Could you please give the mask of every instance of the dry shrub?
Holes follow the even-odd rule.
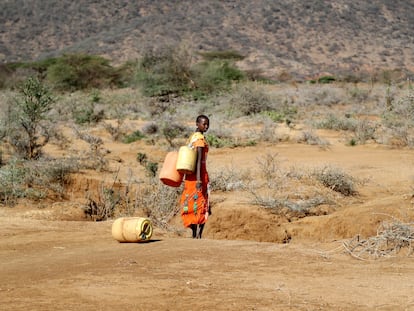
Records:
[[[406,126],[402,126],[400,127],[386,128],[383,133],[382,142],[385,144],[391,145],[391,146],[400,148],[405,147],[413,147],[414,145],[414,131],[408,127]]]
[[[124,134],[122,127],[125,120],[123,117],[118,117],[115,122],[115,125],[112,125],[112,124],[108,122],[104,122],[103,125],[103,126],[105,129],[111,136],[114,141],[118,141],[125,136],[125,132]]]
[[[340,117],[333,114],[329,114],[326,118],[326,119],[319,121],[315,123],[316,128],[321,129],[326,129],[340,131],[340,130],[345,131],[355,131],[357,124],[358,123],[356,119],[350,117],[344,116],[346,117]]]
[[[272,154],[268,153],[263,156],[256,159],[256,161],[259,167],[261,173],[269,186],[273,181],[277,180],[281,173],[280,165],[277,159],[278,155],[279,154]]]
[[[272,213],[283,216],[290,220],[305,217],[311,215],[322,215],[326,214],[331,210],[331,206],[335,204],[334,196],[314,185],[314,181],[301,169],[290,168],[289,170],[282,169],[280,164],[277,159],[277,154],[267,154],[258,159],[259,170],[266,183],[259,183],[251,184],[248,190],[252,198],[251,203],[267,209]]]
[[[366,119],[362,119],[364,120],[359,120],[354,131],[355,138],[357,142],[361,144],[365,144],[368,140],[373,139],[375,139],[375,134],[377,126],[377,125],[370,121]]]
[[[17,199],[25,196],[26,192],[25,179],[25,173],[26,173],[21,161],[13,159],[8,163],[0,167],[0,202],[6,205],[14,205]]]
[[[87,204],[83,208],[85,215],[89,216],[92,220],[97,221],[101,221],[106,220],[113,217],[116,209],[118,205],[121,201],[121,197],[120,192],[112,187],[108,187],[101,183],[97,198],[93,198],[89,193],[87,199]]]
[[[131,169],[128,170],[128,179],[126,183],[120,183],[118,178],[120,170],[120,166],[113,178],[112,183],[105,182],[101,182],[95,188],[93,180],[90,186],[88,181],[87,184],[88,190],[85,198],[87,202],[82,208],[86,216],[95,221],[99,221],[106,220],[115,216],[130,216],[134,215],[137,209],[137,204],[136,199],[137,195],[137,191],[134,186],[135,182],[133,177],[133,173]]]
[[[35,187],[46,190],[55,194],[61,197],[65,196],[66,186],[71,182],[71,174],[79,171],[79,159],[73,157],[69,158],[53,159],[46,158],[42,158],[36,161],[28,161],[23,164],[26,170],[26,175],[25,180],[27,185],[31,187]]]
[[[345,90],[336,86],[330,84],[328,85],[322,85],[306,86],[299,88],[299,91],[296,97],[296,103],[301,106],[311,106],[315,105],[331,107],[340,103],[346,98]]]
[[[212,191],[223,191],[225,192],[230,191],[241,190],[245,189],[249,184],[251,179],[250,172],[241,170],[232,166],[214,171],[210,173],[210,184]]]
[[[258,122],[262,122],[262,125],[260,129],[246,129],[245,134],[246,138],[252,141],[261,141],[273,143],[285,142],[291,139],[290,135],[281,130],[278,126],[278,124],[268,119],[263,120],[265,121],[256,121]]]
[[[389,136],[390,136],[388,140],[395,145],[407,146],[411,147],[414,146],[414,141],[413,137],[414,129],[414,94],[411,90],[409,93],[402,97],[398,100],[394,101],[386,107],[387,109],[383,115],[383,124]],[[399,142],[396,145],[395,142]]]
[[[94,169],[98,171],[102,171],[107,169],[108,162],[106,158],[105,159],[106,152],[102,149],[103,141],[100,137],[94,136],[84,132],[79,131],[76,127],[73,127],[76,137],[84,141],[89,144],[89,151],[80,159],[82,168],[90,169]]]
[[[164,137],[167,141],[170,147],[176,147],[175,141],[174,140],[178,138],[181,138],[189,136],[189,132],[188,128],[180,124],[176,123],[169,122],[165,122],[163,125],[161,130]]]
[[[139,182],[133,181],[132,171],[130,171],[128,182],[121,184],[115,181],[118,180],[118,173],[114,178],[113,183],[100,183],[97,193],[87,192],[86,197],[87,203],[82,207],[86,216],[95,221],[105,220],[117,216],[128,216],[139,215],[150,218],[154,225],[166,229],[171,229],[169,222],[179,211],[178,199],[183,187],[167,187],[154,177],[149,177],[146,182]]]
[[[265,111],[270,110],[272,107],[271,97],[265,93],[264,89],[257,84],[241,84],[234,90],[233,96],[230,100],[232,115],[237,115],[246,116],[256,114]]]
[[[35,161],[20,161],[12,159],[5,165],[0,168],[0,201],[7,205],[12,205],[20,198],[27,198],[33,200],[43,199],[47,197],[63,198],[66,193],[66,186],[70,183],[71,179],[70,175],[79,170],[79,164],[76,158],[53,159],[41,158]]]
[[[329,166],[324,166],[323,168],[315,169],[312,175],[323,185],[335,191],[347,196],[355,195],[357,193],[355,189],[355,182],[354,178],[341,170],[341,169]]]
[[[406,249],[407,251],[407,255],[411,255],[413,251],[414,233],[414,223],[404,223],[400,221],[394,221],[392,222],[385,222],[381,223],[377,230],[377,235],[366,239],[361,238],[359,235],[347,242],[342,243],[345,249],[352,257],[362,260],[368,260],[392,257],[398,254],[401,250]]]
[[[149,182],[139,186],[136,193],[135,203],[136,209],[142,211],[146,216],[150,218],[154,225],[166,229],[170,228],[170,221],[179,211],[178,199],[182,189],[181,187],[174,188],[166,186],[154,178],[149,180]]]
[[[329,141],[326,140],[319,137],[314,131],[310,130],[306,131],[303,131],[297,139],[297,142],[300,143],[305,143],[309,145],[317,145],[324,148],[330,145]]]
[[[258,135],[258,139],[263,140],[261,141],[276,143],[284,141],[288,141],[290,138],[288,135],[279,133],[278,130],[277,124],[273,122],[265,122],[261,130]]]
[[[289,219],[296,218],[302,218],[307,216],[316,215],[320,215],[321,211],[314,209],[319,206],[328,204],[329,205],[334,203],[325,196],[318,195],[311,198],[294,200],[286,198],[278,198],[277,195],[271,193],[266,195],[261,194],[256,190],[250,192],[253,197],[252,203],[259,206],[263,207],[267,209],[272,213],[279,215],[283,215]]]
[[[151,135],[156,134],[159,132],[159,127],[156,122],[152,122],[145,124],[142,129],[142,132],[145,134]]]

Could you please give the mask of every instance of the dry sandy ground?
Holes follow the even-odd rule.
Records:
[[[156,228],[151,241],[146,243],[119,243],[111,237],[111,221],[97,222],[64,219],[75,210],[63,204],[40,208],[26,206],[0,209],[0,310],[414,310],[414,257],[401,254],[393,257],[367,261],[355,259],[345,252],[342,243],[358,234],[365,236],[375,235],[379,222],[394,217],[408,223],[414,221],[412,200],[414,151],[371,145],[348,147],[336,137],[327,135],[333,144],[326,150],[313,146],[291,143],[250,147],[243,149],[214,149],[210,151],[209,163],[236,163],[242,167],[250,166],[258,156],[269,152],[277,153],[285,166],[312,166],[329,163],[343,168],[353,176],[370,181],[359,187],[359,195],[346,201],[329,215],[302,218],[289,223],[276,225],[267,212],[244,202],[242,193],[213,194],[211,198],[217,202],[207,225],[204,240],[192,240],[188,235],[180,236]],[[106,146],[113,151],[112,156],[124,157],[124,165],[135,162],[136,148],[130,145]],[[288,244],[268,242],[282,230],[289,232],[292,238]]]

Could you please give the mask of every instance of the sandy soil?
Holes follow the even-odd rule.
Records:
[[[212,149],[209,158],[209,167],[216,163],[235,163],[241,167],[251,167],[257,157],[267,153],[276,153],[284,166],[311,167],[324,164],[337,165],[356,177],[368,181],[358,187],[359,195],[345,200],[328,215],[307,217],[284,223],[266,211],[250,205],[242,192],[213,193],[214,211],[206,227],[204,240],[191,240],[188,232],[180,236],[157,227],[150,242],[144,243],[119,243],[111,237],[112,220],[103,222],[84,221],[82,213],[75,203],[77,193],[73,193],[73,201],[39,206],[22,205],[0,209],[0,310],[414,310],[414,258],[405,254],[377,260],[357,260],[344,250],[343,243],[359,234],[366,237],[375,235],[379,222],[396,218],[406,223],[414,221],[413,196],[413,173],[414,151],[370,144],[362,146],[349,147],[335,134],[325,133],[332,145],[328,148],[293,143],[269,144],[239,149]],[[139,171],[135,158],[138,147],[150,152],[150,146],[113,144],[108,141],[105,146],[114,160],[121,158],[123,167],[134,167]],[[290,234],[290,243],[281,243],[280,235]],[[152,150],[154,155],[162,159],[165,152]],[[121,169],[120,178],[126,178],[127,170]],[[108,178],[97,174],[96,178]]]

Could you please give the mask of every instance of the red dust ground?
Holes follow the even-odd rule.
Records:
[[[84,179],[74,183],[70,202],[38,206],[23,205],[0,209],[0,310],[414,310],[414,257],[403,254],[377,260],[359,260],[352,257],[345,251],[342,243],[359,234],[366,237],[375,235],[380,221],[396,219],[408,223],[414,221],[414,211],[412,202],[414,151],[371,144],[360,146],[350,147],[333,134],[325,133],[331,144],[329,148],[293,143],[268,144],[251,147],[230,149],[211,149],[207,165],[233,163],[239,167],[255,169],[257,156],[276,152],[283,166],[308,167],[330,164],[343,168],[353,176],[367,182],[358,186],[358,195],[343,201],[326,215],[311,216],[286,222],[264,210],[250,204],[246,192],[212,193],[214,211],[206,226],[204,240],[192,240],[187,231],[183,236],[156,227],[151,241],[146,243],[119,243],[111,237],[111,227],[113,220],[101,222],[84,221],[77,199],[85,184]],[[121,162],[123,167],[138,167],[135,157],[138,148],[145,148],[145,152],[162,159],[165,153],[149,146],[117,144],[109,140],[104,143],[115,165]],[[87,178],[105,179],[110,177],[97,174]],[[280,243],[287,233],[290,237],[290,243]],[[126,178],[127,170],[120,169],[120,178]],[[173,219],[179,227],[180,219]]]

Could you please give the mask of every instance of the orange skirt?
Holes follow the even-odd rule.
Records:
[[[181,214],[184,226],[189,228],[193,224],[204,224],[207,220],[207,214],[209,202],[208,199],[207,183],[203,183],[203,188],[196,190],[196,180],[186,180],[185,182],[183,194],[182,195],[180,201]]]

